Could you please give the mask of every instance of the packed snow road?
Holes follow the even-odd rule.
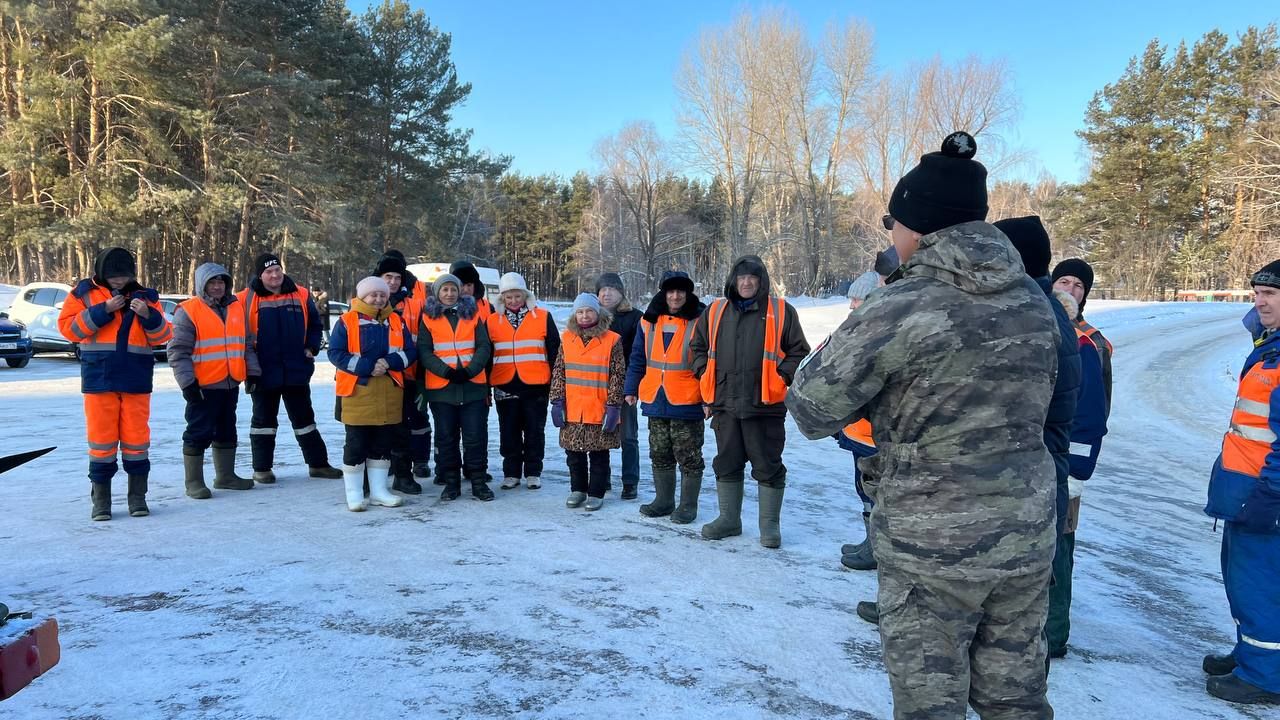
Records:
[[[194,502],[183,495],[180,453],[183,403],[166,366],[158,366],[152,417],[151,518],[128,518],[118,478],[114,521],[90,523],[78,367],[69,359],[38,357],[27,369],[0,371],[0,415],[5,421],[4,453],[58,444],[58,451],[0,478],[0,601],[57,616],[62,628],[63,662],[0,708],[0,718],[50,718],[601,718],[888,718],[892,708],[875,628],[856,619],[854,604],[874,597],[875,576],[840,569],[838,547],[861,538],[848,456],[831,441],[805,442],[793,428],[785,456],[791,474],[782,516],[784,547],[770,552],[756,542],[754,489],[748,484],[743,537],[713,543],[699,539],[698,527],[716,515],[713,483],[705,483],[698,521],[687,527],[641,517],[636,510],[651,492],[646,478],[639,502],[620,502],[615,491],[597,514],[565,509],[565,462],[551,435],[544,488],[498,491],[497,501],[439,503],[433,485],[398,509],[345,510],[340,482],[308,480],[296,447],[282,434],[276,468],[280,483]],[[1249,348],[1240,305],[1149,305],[1090,303],[1091,318],[1116,344],[1114,409],[1098,472],[1087,485],[1078,542],[1071,651],[1051,675],[1051,697],[1058,718],[1263,718],[1206,696],[1200,657],[1230,649],[1234,633],[1218,573],[1218,536],[1201,510],[1207,476],[1233,398],[1234,374]],[[332,460],[340,458],[342,429],[332,418],[332,372],[323,364],[312,389]],[[813,345],[845,317],[841,305],[816,303],[800,311]],[[248,471],[248,398],[241,398],[241,471]],[[498,475],[497,424],[490,415],[490,470]],[[642,428],[642,476],[649,476]],[[715,447],[709,431],[705,453],[709,463]]]

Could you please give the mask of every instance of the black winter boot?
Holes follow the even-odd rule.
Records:
[[[461,481],[460,477],[453,476],[447,479],[442,478],[438,478],[444,486],[440,496],[440,501],[452,501],[460,498],[460,485]]]
[[[863,541],[857,545],[849,544],[842,546],[842,554],[841,563],[844,567],[854,570],[876,570],[878,566],[872,551],[872,527],[869,520],[869,513],[863,513],[863,521],[866,535]]]
[[[148,477],[144,475],[128,475],[128,483],[127,500],[130,517],[144,517],[149,515],[149,509],[144,498],[148,489]]]
[[[430,471],[429,463],[424,461],[425,462],[417,462],[413,463],[413,474],[416,478],[425,479],[431,477],[431,469]]]
[[[254,488],[254,481],[250,478],[242,478],[235,473],[236,445],[215,443],[212,447],[212,456],[215,473],[213,488],[219,489],[248,490]]]
[[[638,498],[638,488],[636,484],[626,484],[624,483],[620,498],[623,500],[632,500]]]
[[[184,447],[183,454],[185,477],[185,489],[186,495],[194,499],[210,499],[212,495],[204,480],[204,451],[191,447]]]
[[[111,508],[111,481],[104,482],[91,482],[91,498],[92,502],[91,519],[95,521],[108,521],[112,519]]]
[[[729,537],[741,535],[741,509],[744,491],[744,478],[740,475],[717,479],[717,491],[719,510],[719,516],[713,521],[702,526],[701,534],[704,539],[719,540]]]
[[[393,453],[391,460],[391,471],[393,476],[392,489],[405,494],[416,495],[421,494],[422,490],[421,485],[414,480],[412,470],[412,464],[407,454]]]
[[[676,476],[675,468],[658,469],[653,470],[653,479],[655,491],[655,498],[653,502],[641,505],[639,509],[640,513],[648,517],[660,517],[670,515],[675,508],[674,499]]]
[[[1232,673],[1227,675],[1211,676],[1207,679],[1206,689],[1209,694],[1220,699],[1239,704],[1280,705],[1280,693],[1271,692],[1253,685]]]
[[[1205,673],[1212,676],[1218,676],[1231,674],[1237,666],[1237,662],[1232,654],[1220,655],[1211,655],[1204,656],[1202,665]]]
[[[703,477],[701,472],[686,472],[681,470],[681,489],[679,506],[671,513],[671,522],[675,524],[688,524],[693,522],[697,516],[699,495],[701,490]]]
[[[879,618],[878,603],[871,601],[859,601],[856,607],[856,613],[860,618],[869,623],[879,625]]]
[[[275,477],[272,471],[274,463],[274,454],[277,428],[259,428],[251,427],[249,436],[251,452],[251,457],[255,481],[265,484],[275,483]]]
[[[494,492],[488,487],[485,477],[471,480],[472,492],[473,498],[483,501],[490,501],[494,500]]]

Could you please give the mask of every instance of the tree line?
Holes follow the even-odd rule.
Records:
[[[668,268],[689,270],[705,293],[716,293],[733,259],[747,252],[764,257],[781,292],[829,292],[866,269],[887,239],[878,223],[896,179],[953,129],[967,129],[979,139],[979,157],[992,171],[992,218],[1037,212],[1046,218],[1060,256],[1083,255],[1096,264],[1100,283],[1117,296],[1152,297],[1174,288],[1242,285],[1252,269],[1277,256],[1280,203],[1280,53],[1274,27],[1249,29],[1234,39],[1216,31],[1174,49],[1154,41],[1084,109],[1089,173],[1078,185],[1013,177],[1033,150],[1010,143],[1020,109],[1008,66],[999,60],[926,58],[896,71],[878,70],[873,29],[856,19],[833,23],[815,38],[787,11],[742,12],[725,25],[708,28],[686,49],[676,76],[678,133],[663,138],[652,122],[639,118],[594,144],[595,165],[569,177],[508,172],[510,158],[472,151],[469,130],[454,126],[451,113],[471,92],[450,59],[450,37],[402,0],[387,0],[356,16],[337,0],[0,0],[0,212],[0,281],[86,277],[97,249],[118,244],[138,250],[145,280],[170,292],[188,291],[195,264],[213,257],[241,278],[254,254],[274,249],[298,280],[339,293],[349,291],[382,251],[396,246],[412,258],[474,261],[523,273],[540,296],[564,297],[587,288],[601,270],[618,270],[639,296]]]

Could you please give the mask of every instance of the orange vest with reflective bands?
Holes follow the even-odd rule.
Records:
[[[675,405],[696,405],[702,403],[702,395],[698,380],[693,375],[693,360],[690,342],[692,332],[690,320],[662,314],[655,323],[641,320],[645,339],[646,372],[639,386],[639,398],[647,404],[656,400],[659,389],[663,390],[668,401]],[[664,337],[669,329],[672,333],[671,342],[664,347]]]
[[[849,439],[853,441],[872,448],[876,447],[872,436],[872,427],[868,419],[862,419],[843,428],[842,433]]]
[[[612,331],[607,331],[601,336],[585,343],[578,334],[565,330],[562,334],[562,351],[564,359],[565,383],[565,418],[567,422],[587,424],[602,424],[605,415],[608,395],[608,377],[612,349],[622,336]]]
[[[404,326],[408,331],[412,342],[416,345],[420,324],[421,315],[424,305],[423,301],[418,297],[411,295],[402,299],[393,309],[401,318]],[[411,379],[417,378],[417,360],[404,371],[405,376]]]
[[[787,390],[786,384],[776,368],[785,356],[781,347],[785,317],[785,304],[781,298],[769,298],[766,306],[765,329],[761,378],[761,401],[765,404],[775,404],[783,401]],[[708,321],[708,341],[707,364],[701,379],[701,389],[704,402],[713,403],[715,398],[717,350],[719,326],[729,301],[723,298],[714,301],[707,311]]]
[[[246,288],[235,294],[242,304],[245,313],[247,333],[256,339],[258,334],[258,311],[261,302],[270,306],[293,305],[299,305],[302,313],[303,325],[303,337],[306,337],[309,324],[309,315],[307,306],[310,294],[306,287],[298,286],[294,292],[285,294],[277,294],[270,296],[264,301],[250,288]]]
[[[341,321],[346,329],[348,352],[356,356],[361,355],[361,343],[360,338],[361,316],[357,310],[350,310],[342,315]],[[388,318],[388,353],[392,354],[403,350],[404,326],[400,316],[393,313]],[[341,369],[335,369],[336,393],[338,397],[350,397],[358,384],[359,376]],[[397,386],[404,387],[404,372],[397,370],[388,370],[387,374]]]
[[[547,324],[543,312],[531,307],[518,328],[513,328],[505,312],[495,312],[488,317],[487,325],[493,348],[493,356],[491,382],[496,386],[508,384],[518,376],[524,383],[531,385],[545,385],[551,382],[551,367],[548,361],[546,345]]]
[[[465,366],[471,361],[475,350],[476,330],[480,321],[478,316],[468,319],[459,318],[456,329],[452,326],[448,318],[443,315],[435,318],[423,318],[422,324],[432,337],[434,354],[452,368]],[[428,390],[443,389],[449,385],[449,380],[430,372],[424,372],[424,382]],[[482,371],[470,380],[478,384],[486,384],[486,373]]]
[[[1230,425],[1223,438],[1221,462],[1224,469],[1258,478],[1277,438],[1269,426],[1270,404],[1271,394],[1280,382],[1280,367],[1264,368],[1265,362],[1257,362],[1248,372],[1240,382]]]
[[[1087,337],[1101,350],[1103,344],[1108,353],[1113,353],[1113,348],[1110,342],[1101,336],[1100,332],[1087,322],[1082,319],[1077,321],[1077,330],[1082,332]]]
[[[180,306],[193,322],[196,335],[191,358],[197,382],[200,386],[211,386],[230,378],[238,382],[245,380],[247,374],[245,357],[246,347],[244,304],[238,301],[229,303],[226,307],[226,317],[225,322],[202,298],[196,297],[184,301]]]

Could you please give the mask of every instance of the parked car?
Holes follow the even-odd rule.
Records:
[[[9,317],[30,327],[37,316],[53,308],[59,308],[66,297],[71,292],[72,287],[63,283],[41,282],[27,284],[21,288],[6,312]]]
[[[21,368],[27,365],[33,354],[33,347],[25,325],[0,314],[0,358],[3,358],[7,365],[12,368]]]

